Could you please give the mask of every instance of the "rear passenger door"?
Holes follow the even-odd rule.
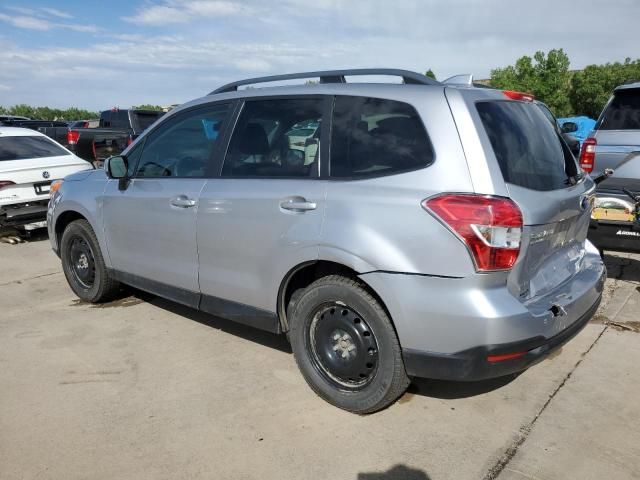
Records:
[[[221,169],[220,178],[209,180],[201,193],[197,224],[200,287],[203,295],[201,309],[216,314],[222,314],[267,330],[277,329],[276,300],[280,282],[291,268],[302,262],[316,259],[325,205],[325,182],[319,179],[319,167],[324,158],[327,132],[322,131],[323,119],[331,104],[331,99],[315,96],[246,99],[238,116]]]

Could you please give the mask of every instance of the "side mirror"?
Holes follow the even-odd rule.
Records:
[[[577,131],[578,129],[578,125],[574,122],[564,122],[561,127],[561,131],[564,133],[572,133]]]
[[[118,186],[120,190],[124,190],[128,187],[129,179],[127,175],[128,163],[125,156],[112,156],[105,160],[104,168],[109,178],[120,180]]]

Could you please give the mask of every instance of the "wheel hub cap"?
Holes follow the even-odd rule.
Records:
[[[309,345],[314,366],[325,379],[342,389],[355,390],[362,388],[374,378],[378,364],[378,347],[374,333],[365,320],[353,309],[342,304],[333,303],[322,305],[317,309],[310,326],[309,337]]]

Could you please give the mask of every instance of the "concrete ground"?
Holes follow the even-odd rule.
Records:
[[[395,479],[640,479],[640,314],[640,256],[608,255],[609,276],[605,301],[594,321],[560,351],[517,377],[472,384],[419,380],[397,403],[380,413],[362,417],[341,411],[316,398],[298,372],[285,339],[211,317],[158,298],[138,293],[101,307],[82,304],[73,296],[46,239],[16,245],[0,244],[0,479],[349,479],[372,480]]]

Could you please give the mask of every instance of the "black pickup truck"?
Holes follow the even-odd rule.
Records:
[[[118,154],[124,150],[132,141],[165,113],[160,111],[112,109],[100,113],[99,126],[96,128],[69,128],[67,134],[67,147],[80,157],[93,163],[97,166],[110,156]]]

